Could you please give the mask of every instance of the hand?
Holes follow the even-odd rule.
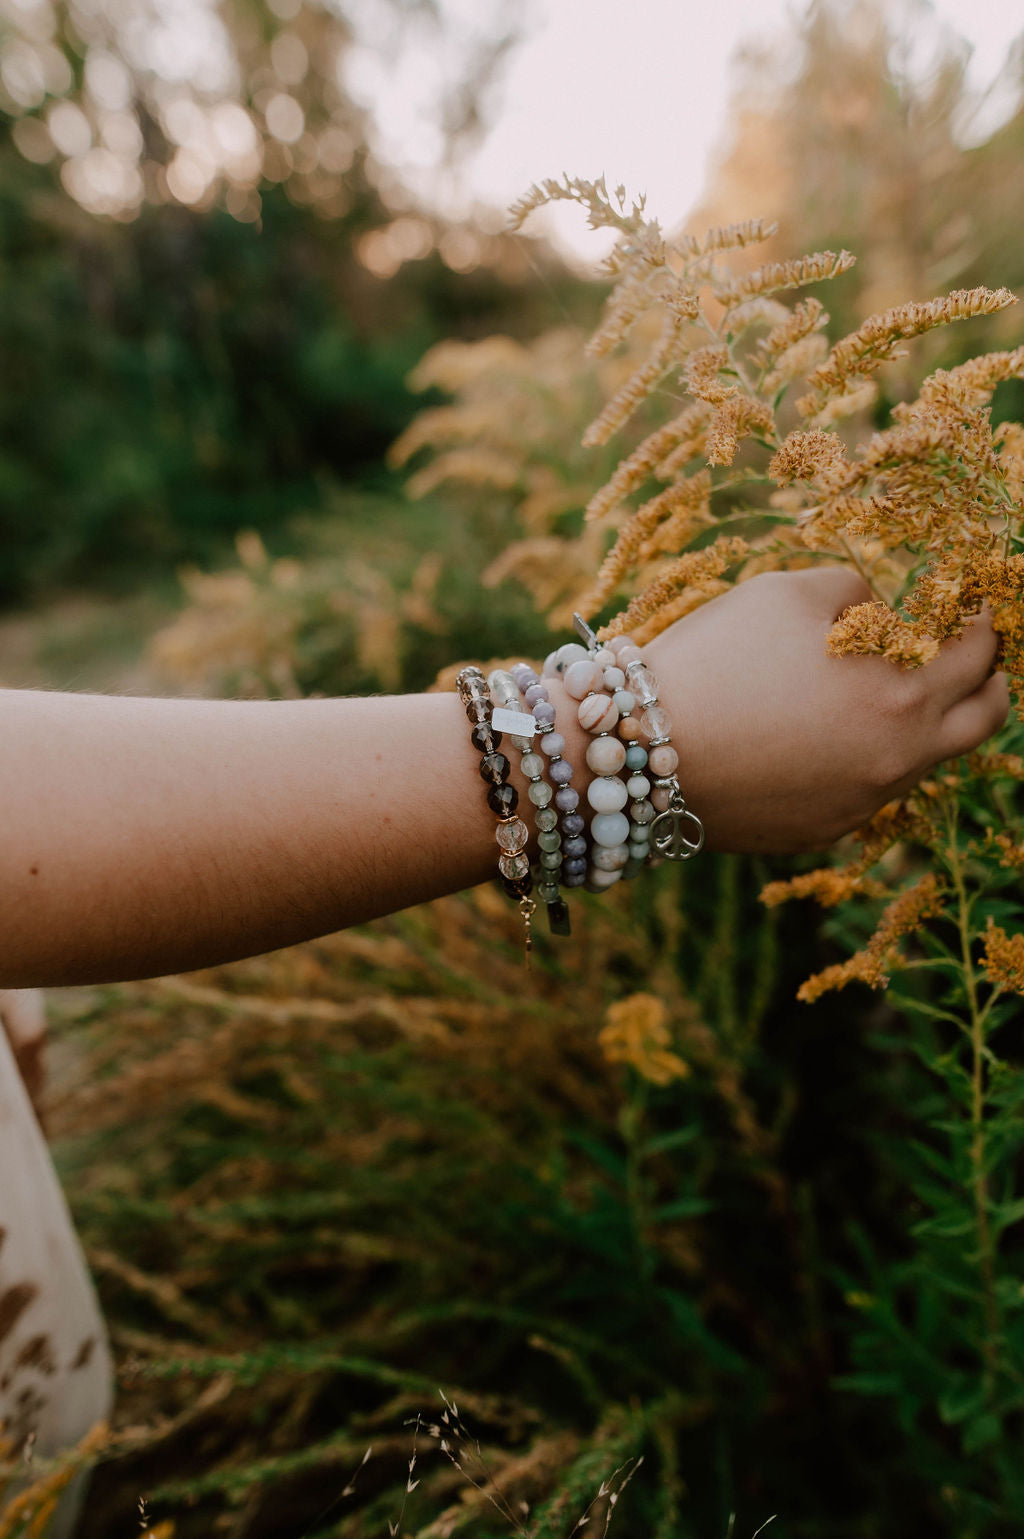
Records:
[[[37,1116],[42,1121],[41,1105],[46,1079],[44,1055],[47,1033],[44,995],[40,989],[0,989],[0,1028],[8,1039],[18,1068]]]
[[[844,567],[822,567],[753,577],[679,621],[644,648],[673,722],[683,796],[705,825],[708,847],[729,851],[788,853],[823,848],[866,821],[883,803],[909,790],[933,765],[972,750],[1002,726],[1010,703],[1005,675],[991,672],[998,641],[986,616],[971,620],[962,639],[945,642],[933,662],[913,671],[878,656],[829,657],[824,642],[841,611],[872,598],[864,581]]]

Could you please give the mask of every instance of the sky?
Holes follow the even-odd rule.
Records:
[[[647,191],[649,210],[669,226],[681,220],[701,195],[712,152],[723,143],[730,93],[730,63],[741,44],[778,33],[805,11],[805,0],[528,0],[526,35],[506,60],[493,103],[493,126],[459,172],[437,171],[437,142],[424,101],[443,87],[444,63],[422,46],[403,62],[383,66],[370,49],[355,67],[355,85],[372,98],[386,158],[398,165],[447,212],[457,214],[479,200],[503,211],[535,181],[566,171],[589,178],[604,173],[610,187],[622,181],[630,192]],[[936,25],[951,27],[973,46],[968,79],[973,90],[990,98],[965,133],[980,137],[997,122],[1007,94],[991,90],[1014,40],[1024,32],[1024,8],[1018,0],[931,0]],[[581,260],[599,260],[604,248],[576,210],[563,206],[534,216]],[[458,35],[471,39],[475,26],[484,31],[500,13],[500,0],[442,0]],[[904,39],[919,68],[927,69],[929,30],[917,23]],[[891,0],[894,17],[906,15],[906,0]]]

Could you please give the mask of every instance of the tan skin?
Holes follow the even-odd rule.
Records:
[[[0,988],[144,977],[208,965],[298,942],[486,880],[495,873],[497,846],[464,710],[455,694],[288,702],[162,700],[0,690],[0,933]],[[825,848],[940,761],[971,750],[999,728],[1009,707],[1005,678],[991,672],[997,643],[987,618],[980,617],[927,668],[910,673],[880,658],[829,658],[823,644],[839,612],[869,596],[861,581],[844,568],[758,576],[678,622],[645,649],[674,722],[684,794],[705,823],[710,849],[783,852]],[[580,787],[587,740],[558,680],[550,690]]]

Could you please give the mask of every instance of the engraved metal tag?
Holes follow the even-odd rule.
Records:
[[[494,729],[499,732],[532,739],[537,730],[537,723],[532,714],[497,706],[492,712],[491,721]]]

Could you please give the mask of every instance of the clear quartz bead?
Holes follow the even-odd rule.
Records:
[[[510,854],[517,854],[526,848],[529,838],[529,830],[527,824],[520,819],[516,818],[506,822],[499,823],[495,832],[496,841],[502,850]]]
[[[658,697],[656,683],[653,675],[645,665],[641,664],[630,668],[628,674],[628,686],[635,695],[640,704],[646,706],[655,703]]]
[[[523,878],[530,873],[530,863],[528,857],[520,852],[515,854],[503,854],[499,859],[499,869],[504,877],[515,880]]]
[[[638,716],[642,735],[649,741],[669,737],[671,732],[671,722],[668,713],[662,706],[652,705],[643,709]]]

